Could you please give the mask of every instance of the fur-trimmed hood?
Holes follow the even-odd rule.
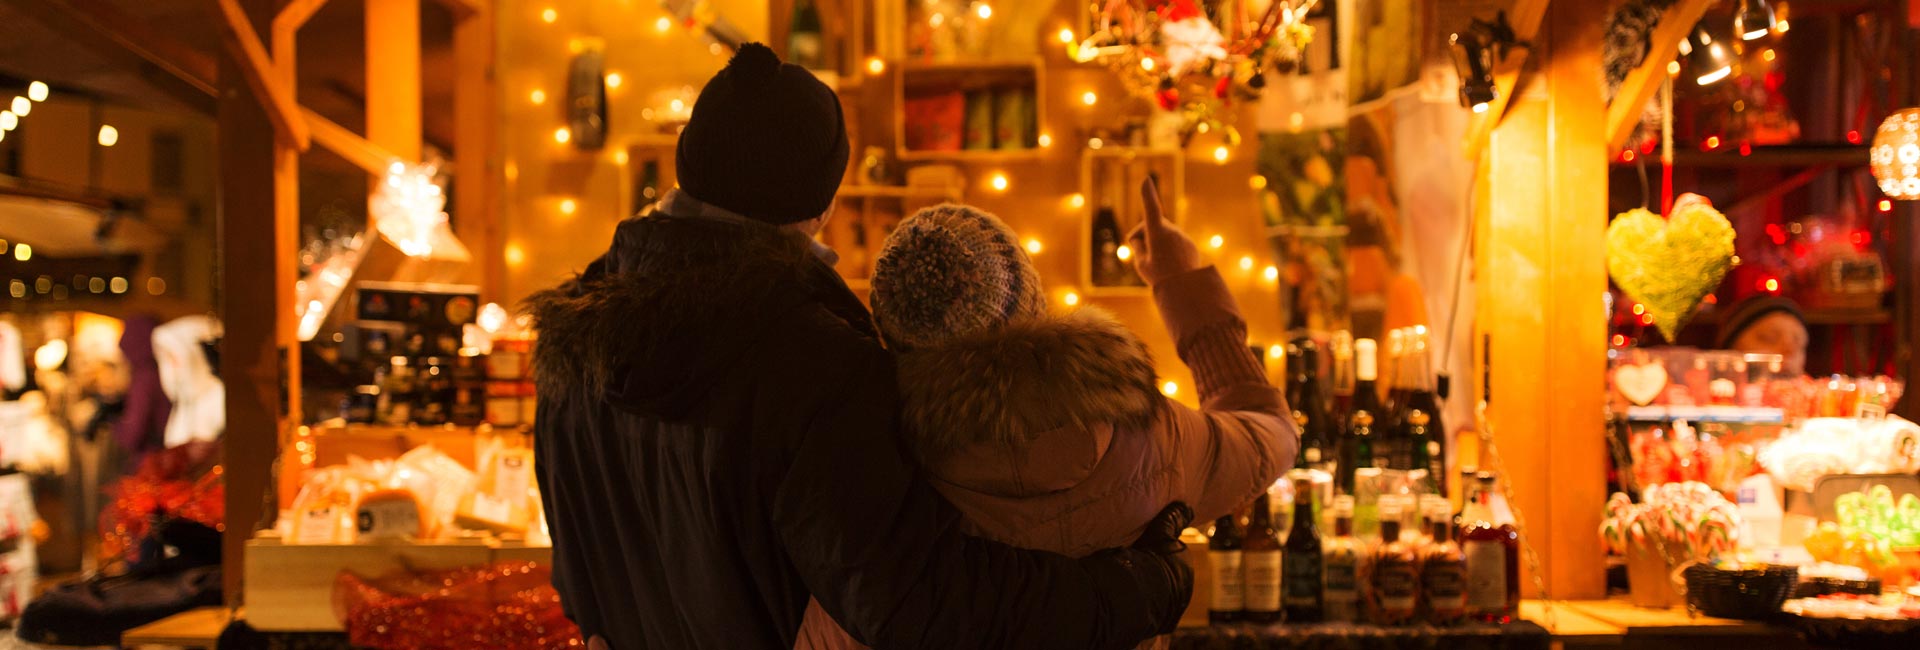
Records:
[[[724,371],[742,362],[755,335],[777,315],[811,302],[821,304],[861,333],[873,336],[870,315],[827,265],[813,253],[804,235],[768,226],[655,213],[621,222],[609,250],[573,279],[532,295],[524,301],[538,335],[533,367],[541,391],[590,391],[622,406],[672,418],[680,417]]]
[[[998,494],[1059,489],[1073,485],[1089,471],[1108,447],[1112,433],[1141,429],[1153,423],[1163,405],[1151,359],[1143,343],[1112,316],[1098,309],[1084,308],[1068,314],[1040,317],[932,347],[911,349],[897,354],[903,421],[910,445],[922,462],[947,481]],[[1007,458],[1018,467],[980,467],[979,463],[943,462],[962,457],[977,460],[982,449],[991,449],[994,457]]]

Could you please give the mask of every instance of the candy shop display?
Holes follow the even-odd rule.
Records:
[[[1741,440],[1726,441],[1702,428],[1680,421],[1668,428],[1652,427],[1633,433],[1629,440],[1629,450],[1633,463],[1633,473],[1636,484],[1643,486],[1682,482],[1701,482],[1723,491],[1731,491],[1733,486],[1756,470],[1756,449],[1752,443]]]
[[[1608,502],[1600,533],[1609,552],[1627,557],[1631,597],[1635,605],[1646,607],[1670,607],[1682,604],[1674,583],[1675,571],[1689,564],[1709,561],[1719,556],[1732,554],[1739,546],[1742,523],[1736,507],[1717,490],[1697,481],[1666,484],[1647,488],[1640,503],[1634,503],[1625,493],[1615,493]]]
[[[1906,585],[1920,577],[1920,496],[1909,494],[1896,498],[1887,486],[1880,485],[1863,492],[1848,493],[1835,499],[1834,508],[1836,521],[1824,523],[1804,540],[1807,550],[1816,560],[1854,566],[1891,585]]]
[[[1889,416],[1883,419],[1836,418],[1811,418],[1781,436],[1760,453],[1760,462],[1775,479],[1790,489],[1811,492],[1820,477],[1842,474],[1912,473],[1920,470],[1920,426],[1897,416]]]
[[[459,537],[473,530],[533,539],[544,535],[545,528],[532,475],[532,451],[493,439],[482,443],[479,456],[483,470],[477,473],[430,444],[420,446],[393,460],[367,460],[352,456],[345,464],[312,469],[280,524],[282,538],[296,544],[344,544],[385,539],[432,540]]]

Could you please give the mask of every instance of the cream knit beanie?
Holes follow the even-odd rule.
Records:
[[[1046,307],[1039,276],[1011,229],[996,216],[962,205],[944,204],[923,210],[902,221],[887,239],[877,259],[872,284],[871,303],[881,333],[892,346],[908,348],[935,346],[945,341],[998,328],[1012,321],[1044,315]]]

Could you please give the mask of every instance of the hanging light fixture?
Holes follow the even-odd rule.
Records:
[[[1882,192],[1891,198],[1901,200],[1920,200],[1920,108],[1907,108],[1894,113],[1881,123],[1872,142],[1870,150],[1871,170]]]
[[[1773,9],[1767,0],[1741,0],[1740,5],[1734,16],[1734,31],[1742,40],[1749,41],[1757,40],[1766,36],[1776,27],[1775,16]]]
[[[1454,33],[1450,36],[1451,50],[1461,83],[1459,93],[1461,104],[1476,113],[1486,112],[1490,104],[1498,95],[1492,72],[1495,61],[1504,58],[1508,50],[1514,47],[1526,47],[1526,43],[1519,41],[1508,21],[1504,11],[1499,11],[1492,22],[1476,18],[1465,32]]]
[[[1703,25],[1697,25],[1692,35],[1682,40],[1679,47],[1681,55],[1685,56],[1698,85],[1707,86],[1722,80],[1731,75],[1731,60],[1724,44],[1717,42]]]

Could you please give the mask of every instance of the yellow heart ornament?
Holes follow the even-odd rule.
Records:
[[[1669,342],[1674,340],[1703,298],[1717,287],[1733,265],[1735,231],[1724,215],[1702,197],[1687,194],[1677,201],[1670,217],[1664,218],[1645,209],[1636,209],[1617,215],[1608,228],[1606,240],[1608,270],[1615,284],[1647,308],[1647,313]]]

